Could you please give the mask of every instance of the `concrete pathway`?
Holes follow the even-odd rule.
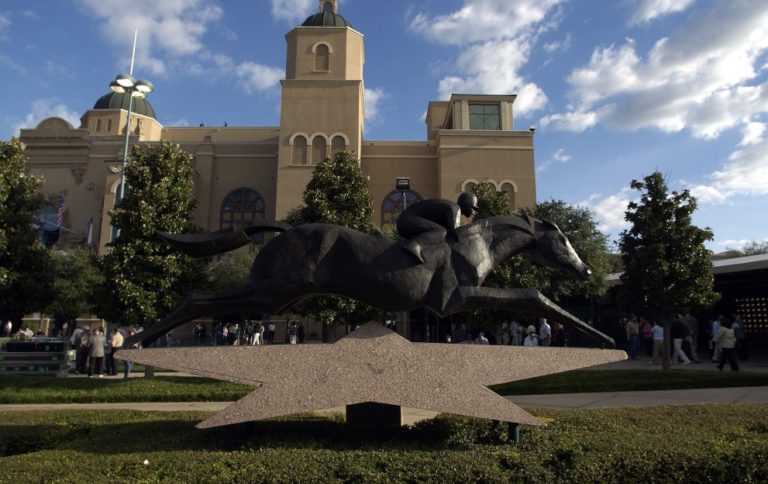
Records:
[[[731,404],[768,403],[768,387],[749,387],[706,389],[620,392],[512,396],[506,397],[512,402],[524,408],[547,408],[568,409],[614,407],[642,407],[670,405],[674,406],[700,404]],[[195,411],[218,412],[233,402],[129,402],[125,403],[60,404],[28,404],[0,405],[0,412],[15,411],[56,411],[79,410],[128,410],[151,411]],[[419,409],[403,408],[403,423],[408,424],[434,417],[438,413]],[[322,413],[344,413],[343,406],[322,411]]]

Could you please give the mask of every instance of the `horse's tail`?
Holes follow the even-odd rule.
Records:
[[[192,257],[204,257],[222,253],[236,249],[252,242],[250,235],[262,232],[281,232],[291,229],[290,225],[280,222],[272,222],[253,220],[246,226],[235,229],[231,228],[224,229],[214,232],[194,234],[172,234],[157,230],[156,233],[165,240],[176,250]]]

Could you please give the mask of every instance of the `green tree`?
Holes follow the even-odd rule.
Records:
[[[526,214],[555,223],[568,238],[571,244],[582,259],[592,270],[592,274],[587,281],[579,281],[557,270],[537,265],[525,254],[514,257],[494,270],[488,277],[484,285],[491,287],[526,287],[538,289],[549,298],[556,300],[564,296],[579,296],[602,295],[607,289],[605,278],[611,266],[607,243],[607,237],[598,229],[594,214],[588,208],[571,206],[560,200],[551,200],[537,204],[533,209],[522,209],[519,214]],[[473,217],[476,220],[497,215],[509,215],[511,211],[506,193],[497,191],[492,184],[485,182],[474,187],[473,191],[478,197],[478,213]]]
[[[29,175],[25,167],[24,145],[15,138],[8,142],[0,141],[0,318],[13,321],[15,330],[24,314],[43,309],[50,295],[52,280],[49,254],[38,241],[38,229],[35,224],[35,211],[42,205],[42,199],[36,195],[36,191],[42,184],[43,178]]]
[[[610,273],[612,265],[607,236],[598,229],[594,213],[588,208],[569,205],[563,201],[554,199],[537,204],[533,213],[535,217],[548,220],[555,223],[568,238],[571,244],[586,265],[591,269],[592,273],[587,280],[583,281],[571,277],[558,270],[549,268],[541,268],[542,277],[540,281],[543,293],[556,300],[563,296],[595,296],[602,295],[606,292],[608,287],[606,276]]]
[[[119,231],[119,236],[109,244],[110,251],[103,259],[102,269],[105,277],[104,292],[99,298],[98,314],[105,319],[122,324],[149,325],[165,315],[189,292],[204,285],[206,260],[194,259],[174,251],[154,231],[159,230],[175,233],[187,233],[200,230],[191,223],[191,214],[196,205],[193,195],[193,177],[192,156],[177,145],[165,142],[158,144],[134,146],[125,174],[126,180],[125,197],[111,213],[113,227]]]
[[[641,200],[629,204],[624,218],[633,225],[621,233],[619,245],[625,270],[621,277],[622,287],[619,295],[621,304],[632,311],[649,317],[668,321],[670,316],[686,310],[695,310],[708,307],[720,297],[714,290],[714,280],[710,258],[712,253],[703,245],[714,236],[708,228],[702,229],[693,225],[691,218],[696,208],[696,201],[686,190],[669,194],[666,183],[661,173],[656,172],[639,181],[631,181],[631,189],[641,192]]]
[[[213,260],[208,266],[206,271],[208,279],[208,290],[218,293],[237,289],[249,284],[250,267],[259,250],[252,244],[248,245],[227,253],[221,257]]]
[[[609,255],[607,247],[607,237],[598,230],[594,214],[587,208],[571,206],[560,200],[551,200],[536,205],[533,209],[523,209],[520,214],[527,214],[554,222],[569,239],[573,247],[583,260],[592,270],[592,274],[587,281],[579,281],[557,270],[538,265],[526,254],[513,257],[493,270],[485,280],[484,285],[490,287],[513,287],[536,288],[552,300],[557,300],[564,296],[587,296],[604,294],[607,289],[606,276],[610,268]],[[474,186],[473,191],[478,197],[478,211],[473,219],[480,219],[498,215],[508,215],[512,212],[506,192],[498,192],[493,184],[485,182]],[[480,310],[471,314],[470,318],[476,325],[486,321],[487,329],[493,329],[501,320],[509,318],[509,312]]]
[[[347,227],[370,234],[376,230],[371,221],[373,210],[373,200],[368,187],[369,178],[362,173],[359,161],[349,152],[343,151],[337,153],[321,162],[315,168],[312,178],[303,193],[303,205],[291,211],[285,221],[293,226],[309,223],[329,223]],[[292,307],[291,311],[314,319],[323,323],[324,328],[336,324],[346,324],[351,325],[366,322],[377,315],[377,311],[365,304],[348,298],[333,296],[316,296],[301,301]]]
[[[726,248],[726,251],[734,253],[734,256],[748,256],[757,255],[768,254],[768,240],[760,241],[756,240],[748,242],[740,249]]]
[[[71,328],[76,319],[82,315],[95,314],[95,306],[94,295],[99,287],[104,284],[104,277],[100,270],[98,257],[90,250],[83,248],[75,248],[65,251],[55,251],[51,253],[54,278],[52,296],[44,312],[51,315],[57,323],[69,322]]]

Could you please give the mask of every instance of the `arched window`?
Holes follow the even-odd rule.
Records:
[[[316,136],[312,142],[312,163],[317,164],[324,160],[327,156],[326,151],[327,144],[325,138],[322,136]]]
[[[224,199],[221,207],[220,222],[220,228],[236,227],[246,225],[250,222],[256,220],[263,220],[265,216],[265,206],[264,201],[260,194],[256,191],[248,188],[239,188],[229,193]],[[263,234],[258,233],[250,237],[254,243],[260,243],[263,239]]]
[[[331,149],[332,155],[345,150],[346,146],[346,140],[341,136],[337,136],[339,135],[333,137],[331,144]]]
[[[326,13],[333,13],[334,11],[333,5],[332,2],[328,1],[326,1],[323,6],[323,12]]]
[[[118,182],[115,186],[114,191],[115,196],[114,199],[113,208],[119,204],[121,200],[121,189],[122,183]],[[111,228],[110,241],[114,241],[118,237],[119,233],[118,229],[112,225]]]
[[[112,130],[112,119],[107,119],[107,132],[111,132]]]
[[[297,135],[293,140],[292,145],[292,163],[299,165],[307,165],[307,138],[301,135]]]
[[[96,122],[96,132],[100,132],[101,130],[102,122],[101,124],[101,119],[97,119]]]
[[[326,72],[330,70],[330,50],[328,46],[324,44],[317,44],[315,51],[315,71]]]
[[[60,228],[58,224],[58,209],[51,203],[45,203],[42,207],[35,212],[35,222],[39,228],[39,232],[38,236],[40,244],[44,246],[49,247],[53,245],[58,241],[60,233]]]
[[[516,201],[515,197],[516,193],[516,187],[511,183],[507,182],[503,182],[500,187],[500,191],[505,192],[509,200],[510,210],[515,211],[516,209]]]
[[[388,226],[395,232],[395,225],[397,218],[404,209],[404,201],[406,207],[423,199],[418,193],[410,190],[404,191],[394,190],[387,195],[382,203],[381,214],[381,228],[383,229]]]

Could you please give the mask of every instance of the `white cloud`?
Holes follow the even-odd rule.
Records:
[[[137,45],[137,65],[150,70],[153,75],[166,75],[168,68],[167,63],[176,59],[191,56],[204,50],[203,38],[210,25],[218,21],[223,14],[223,10],[216,4],[206,0],[98,0],[76,0],[82,7],[102,22],[101,29],[106,39],[115,44],[125,56],[129,55],[134,29],[139,29],[139,39]]]
[[[619,46],[613,45],[595,49],[589,63],[572,71],[568,78],[578,110],[598,112],[600,122],[616,129],[631,130],[654,128],[664,132],[678,132],[686,129],[698,138],[714,138],[724,131],[738,125],[756,113],[768,110],[768,84],[753,84],[760,74],[768,46],[768,3],[762,0],[714,0],[713,8],[697,14],[670,36],[660,39],[643,55],[631,39]],[[563,114],[549,115],[556,120]],[[566,123],[562,128],[575,127]]]
[[[703,203],[723,203],[734,197],[741,196],[747,196],[768,195],[768,138],[764,137],[768,126],[762,123],[751,122],[744,125],[742,132],[742,144],[732,153],[719,170],[708,176],[710,183],[696,185],[690,188],[692,194]]]
[[[8,15],[0,14],[0,40],[7,40],[7,32],[11,24],[11,22]]]
[[[564,52],[570,49],[572,41],[572,37],[569,32],[564,39],[558,41],[554,41],[544,44],[543,47],[544,51],[551,54],[552,53],[560,51]]]
[[[415,15],[410,24],[411,29],[440,44],[462,45],[493,40],[514,38],[532,33],[534,28],[545,20],[551,9],[562,2],[562,0],[464,0],[464,6],[458,10],[449,14],[431,16],[421,13]]]
[[[453,93],[469,93],[518,94],[514,110],[523,115],[542,108],[549,102],[542,88],[527,80],[518,72],[526,65],[539,34],[554,27],[558,19],[557,7],[563,0],[520,0],[512,2],[505,0],[464,0],[463,6],[459,10],[446,14],[433,16],[422,13],[414,14],[410,22],[410,29],[435,43],[458,46],[461,50],[455,64],[449,64],[456,74],[441,79],[438,88],[440,99],[446,99]]]
[[[566,153],[564,149],[560,148],[553,156],[553,159],[556,161],[562,162],[564,163],[572,159],[572,156]]]
[[[389,96],[383,89],[379,88],[370,89],[365,87],[364,95],[366,128],[377,124],[382,121],[381,112],[381,102]]]
[[[597,114],[593,111],[587,112],[570,112],[562,114],[556,114],[545,116],[540,119],[539,123],[542,127],[546,127],[550,126],[558,130],[574,132],[582,132],[591,127],[597,124],[598,119]]]
[[[272,8],[272,14],[274,18],[293,24],[300,22],[307,18],[308,16],[317,11],[318,2],[315,0],[271,0]]]
[[[0,52],[0,66],[5,66],[13,70],[22,75],[26,75],[28,71],[26,67],[20,64],[15,61],[10,57],[6,55],[2,52]]]
[[[279,81],[285,77],[284,70],[251,62],[244,62],[236,67],[235,72],[239,79],[241,84],[247,92],[251,93],[255,91],[267,91],[278,85]]]
[[[13,136],[18,136],[21,129],[30,128],[34,128],[42,121],[47,118],[54,117],[62,118],[76,128],[80,126],[80,114],[69,109],[66,105],[59,103],[54,99],[47,98],[37,100],[32,103],[31,110],[24,119],[15,123],[12,127]]]
[[[754,144],[760,142],[763,138],[766,131],[766,125],[762,123],[756,122],[750,122],[744,125],[742,139],[740,143],[741,146],[746,146]]]
[[[597,194],[593,195],[586,201],[579,204],[589,207],[595,214],[599,222],[598,229],[603,232],[614,232],[629,228],[630,224],[625,219],[625,215],[630,199],[628,195],[630,188],[625,188],[619,192],[604,198]]]
[[[632,24],[639,24],[649,22],[657,18],[683,11],[693,4],[696,0],[638,0],[637,8],[630,22]]]
[[[572,156],[566,153],[565,149],[560,148],[548,159],[537,168],[537,172],[541,172],[546,170],[555,163],[564,164],[571,160]]]

